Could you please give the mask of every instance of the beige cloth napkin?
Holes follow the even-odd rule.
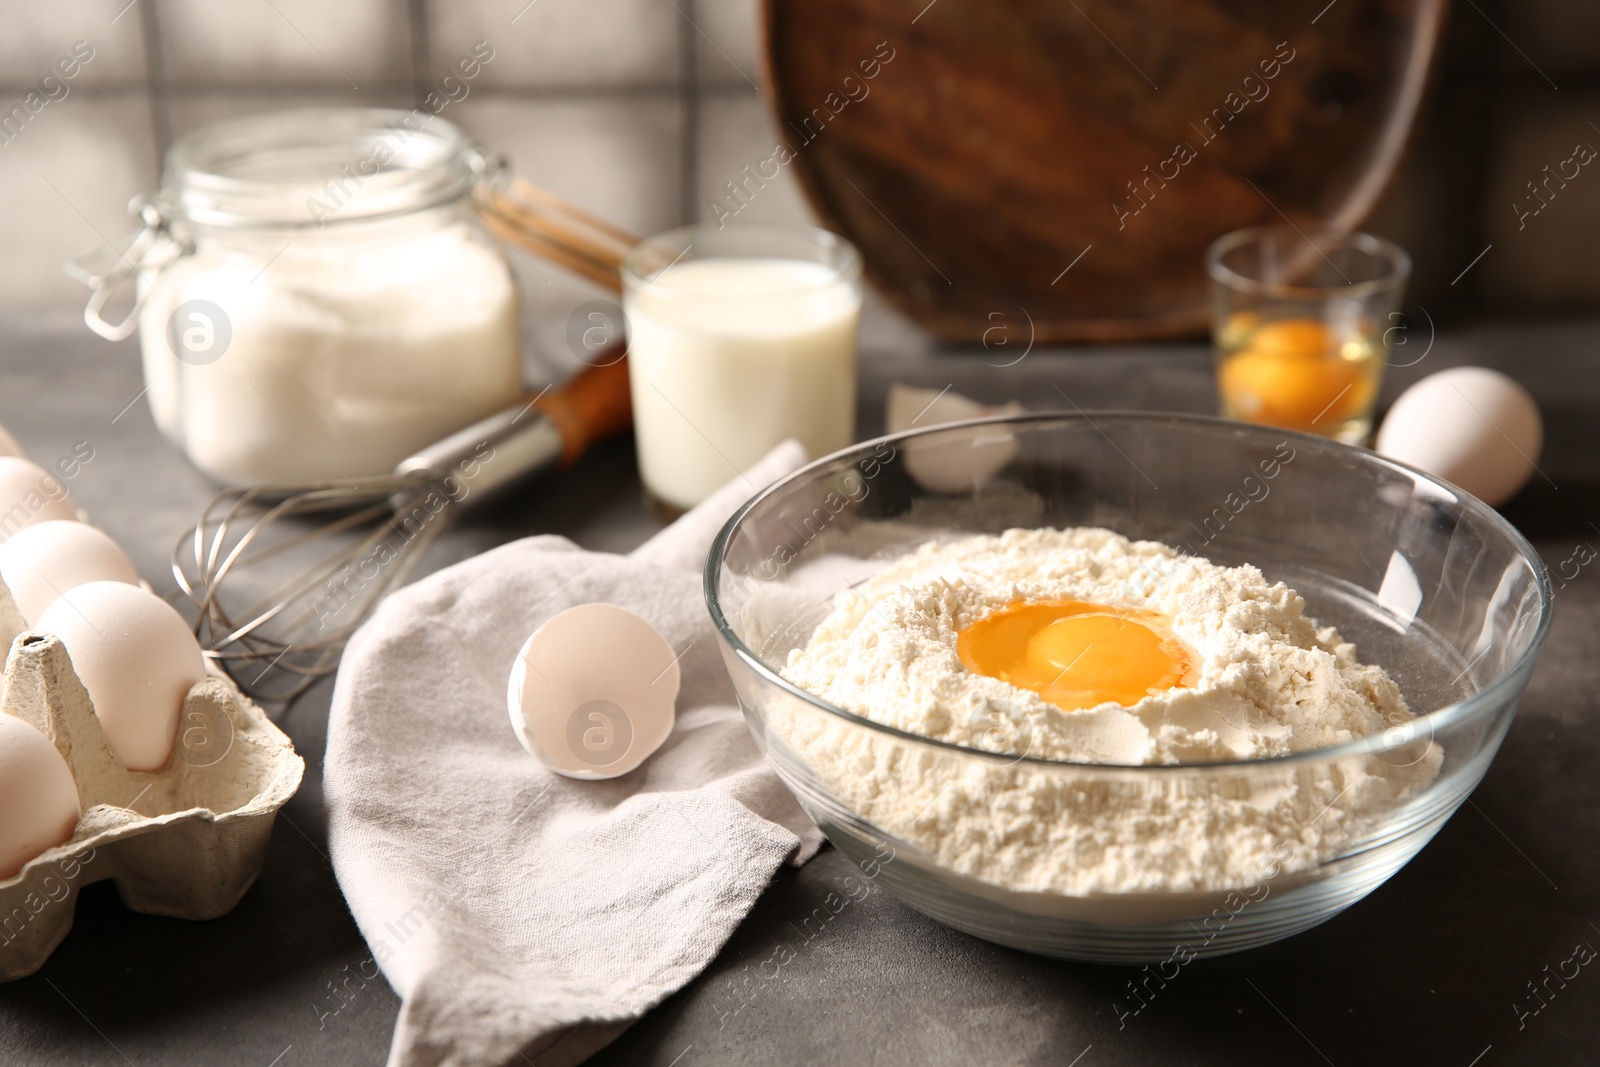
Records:
[[[392,1067],[577,1064],[699,973],[716,954],[779,867],[814,855],[822,837],[761,758],[738,712],[701,592],[701,568],[716,530],[751,493],[804,463],[803,448],[789,441],[628,557],[586,552],[560,537],[529,537],[435,573],[392,595],[349,644],[333,695],[325,768],[331,854],[337,877],[377,963],[404,1001],[388,1061]],[[579,782],[552,774],[521,748],[509,727],[505,686],[525,637],[556,612],[587,602],[617,603],[648,619],[682,655],[676,726],[664,746],[636,771],[608,782]]]

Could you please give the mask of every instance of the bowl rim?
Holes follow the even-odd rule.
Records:
[[[1440,731],[1502,705],[1506,691],[1517,687],[1531,670],[1546,641],[1552,620],[1553,590],[1547,566],[1527,538],[1497,510],[1452,483],[1372,450],[1304,432],[1198,414],[1111,408],[1090,413],[1080,409],[979,417],[889,434],[856,443],[812,461],[765,486],[734,511],[714,537],[703,571],[703,594],[715,628],[731,650],[766,681],[813,706],[868,729],[916,744],[932,746],[968,757],[1041,767],[1118,772],[1182,772],[1202,768],[1235,769],[1281,766],[1371,755],[1401,746],[1383,742],[1386,731],[1334,745],[1262,758],[1164,764],[1127,764],[1080,762],[983,750],[933,738],[886,725],[837,706],[791,682],[755,653],[733,630],[722,610],[716,584],[732,533],[763,500],[812,471],[846,456],[936,433],[978,426],[1066,422],[1083,423],[1105,436],[1094,419],[1141,423],[1169,422],[1281,437],[1285,434],[1312,447],[1355,453],[1364,461],[1400,472],[1450,493],[1503,533],[1533,569],[1539,595],[1540,621],[1532,640],[1517,661],[1477,694],[1414,717],[1412,724],[1426,724],[1426,737],[1437,737]]]

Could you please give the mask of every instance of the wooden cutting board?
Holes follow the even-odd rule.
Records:
[[[1284,221],[1355,228],[1370,211],[1395,170],[1419,107],[1440,31],[1445,0],[933,0],[764,0],[764,47],[769,98],[789,151],[757,167],[792,169],[823,221],[861,247],[873,284],[913,318],[947,340],[976,342],[997,325],[1027,321],[1039,342],[1108,341],[1181,336],[1202,331],[1207,321],[1203,252],[1215,237],[1243,226]]]

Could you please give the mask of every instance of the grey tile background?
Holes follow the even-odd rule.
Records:
[[[0,146],[0,248],[0,311],[74,317],[86,293],[60,271],[61,262],[129,231],[128,200],[157,186],[162,155],[175,137],[218,118],[309,105],[408,106],[419,102],[482,40],[495,54],[445,116],[509,157],[517,172],[641,234],[712,216],[707,204],[742,167],[770,155],[776,136],[758,92],[758,0],[76,0],[61,4],[0,0],[0,115],[7,113],[78,40],[95,50],[61,100],[50,103]],[[1585,173],[1521,230],[1511,206],[1545,164],[1564,159],[1579,140],[1600,144],[1600,5],[1553,0],[1477,0],[1454,7],[1432,99],[1401,172],[1369,226],[1412,249],[1416,265],[1411,297],[1432,308],[1495,313],[1600,307],[1600,172]],[[518,264],[532,318],[555,317],[596,294],[591,288],[539,264]],[[792,177],[785,171],[740,212],[739,221],[806,221],[811,215]]]
[[[147,20],[159,45],[156,75],[174,90],[271,83],[325,86],[354,92],[388,81],[409,82],[414,27],[404,0],[247,0],[235,3],[217,3],[212,0],[163,0],[151,6]]]

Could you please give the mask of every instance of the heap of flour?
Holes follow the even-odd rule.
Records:
[[[1408,709],[1397,687],[1380,667],[1362,665],[1333,628],[1319,630],[1304,617],[1304,600],[1283,584],[1269,584],[1255,567],[1224,568],[1151,541],[1134,542],[1103,529],[1031,529],[924,546],[840,598],[804,649],[792,652],[785,673],[791,680],[829,701],[875,721],[935,739],[993,749],[1006,734],[1028,743],[1026,754],[1061,760],[1129,764],[1251,759],[1328,746],[1383,730]],[[957,632],[1014,602],[1069,600],[1151,611],[1170,618],[1172,631],[1200,654],[1197,685],[1151,696],[1128,708],[1114,703],[1083,711],[1060,711],[1033,691],[966,671],[957,654]]]
[[[926,545],[840,595],[805,647],[790,653],[785,677],[827,701],[886,726],[953,744],[1072,763],[1157,764],[1254,760],[1324,747],[1394,729],[1412,718],[1396,684],[1380,667],[1360,664],[1353,646],[1305,618],[1302,597],[1251,567],[1224,568],[1151,541],[1133,542],[1104,529],[1030,529]],[[1126,777],[1020,762],[973,761],[860,728],[835,717],[798,713],[777,727],[838,795],[871,823],[921,847],[949,869],[1013,888],[1076,893],[1215,888],[1248,884],[1268,870],[1305,868],[1337,854],[1389,806],[1435,776],[1441,752],[1426,739],[1383,753],[1328,762],[1249,765],[1196,774],[1154,774],[1131,787]],[[957,633],[973,622],[1018,601],[1080,601],[1158,612],[1198,655],[1198,682],[1134,703],[1063,712],[1031,691],[967,671],[957,655]]]

